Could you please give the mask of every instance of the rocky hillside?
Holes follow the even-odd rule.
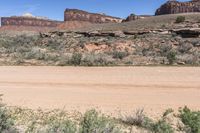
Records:
[[[110,16],[103,14],[91,13],[84,11],[76,9],[66,9],[64,13],[64,21],[59,21],[51,20],[45,17],[43,17],[33,16],[32,14],[28,13],[21,16],[1,17],[1,25],[0,30],[6,31],[4,30],[23,31],[34,31],[38,32],[56,30],[70,30],[84,27],[92,24],[105,23],[121,23],[122,19],[120,18]]]
[[[92,26],[92,23],[85,21],[66,21],[56,27],[58,31],[59,30],[73,30],[86,27]]]
[[[180,18],[180,15],[173,15],[152,17],[119,24],[109,24],[89,25],[84,28],[67,30],[54,30],[47,32],[28,32],[21,34],[21,32],[0,32],[0,64],[3,65],[78,65],[89,66],[122,65],[167,65],[171,64],[184,65],[200,65],[200,24],[199,20],[200,16],[199,14],[181,14],[181,17],[185,19],[179,23],[176,19]]]
[[[164,4],[158,9],[157,10],[155,14],[156,15],[172,14],[182,13],[195,12],[200,12],[200,0],[193,0],[186,2],[181,2],[174,0],[169,0],[168,2]]]

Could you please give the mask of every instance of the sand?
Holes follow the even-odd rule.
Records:
[[[41,67],[30,66],[20,67],[13,66],[13,67],[4,66],[0,68],[0,93],[3,94],[3,100],[7,105],[25,107],[35,109],[39,108],[46,109],[59,109],[84,111],[93,108],[97,108],[103,112],[115,114],[119,111],[125,112],[129,112],[133,110],[144,108],[145,111],[153,115],[159,113],[168,108],[172,108],[177,109],[186,105],[193,109],[200,109],[200,67]]]

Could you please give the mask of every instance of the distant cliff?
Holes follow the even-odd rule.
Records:
[[[151,17],[151,15],[140,15],[130,14],[127,18],[122,21],[123,22],[136,21],[134,20],[143,19],[149,17]]]
[[[1,26],[36,26],[40,27],[38,26],[45,27],[56,27],[62,23],[63,22],[57,21],[55,21],[46,19],[42,19],[31,17],[23,17],[19,16],[21,17],[2,17],[1,20]]]
[[[200,12],[200,0],[194,0],[187,2],[181,2],[174,0],[169,0],[168,2],[164,4],[158,9],[157,10],[155,14],[156,15],[172,14],[183,13],[196,12]]]
[[[105,15],[103,14],[91,13],[84,11],[76,9],[66,9],[64,15],[65,13],[64,18],[64,20],[67,21],[87,21],[93,23],[108,23],[110,22],[119,23],[123,20],[120,18]]]

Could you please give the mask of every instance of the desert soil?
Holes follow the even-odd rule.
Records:
[[[34,109],[40,108],[45,109],[53,109],[57,108],[62,109],[84,111],[93,108],[97,108],[103,111],[103,112],[116,114],[119,110],[123,112],[129,112],[136,109],[144,108],[146,112],[154,115],[168,108],[172,108],[177,109],[186,105],[193,109],[200,109],[200,67],[31,67],[33,66],[27,67],[6,67],[0,67],[0,93],[3,94],[3,101],[10,106],[17,106],[26,107]]]

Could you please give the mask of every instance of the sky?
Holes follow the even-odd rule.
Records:
[[[156,9],[162,4],[166,2],[168,0],[2,0],[0,6],[0,17],[4,16],[19,16],[25,13],[30,13],[34,15],[35,16],[42,16],[47,17],[51,19],[57,20],[61,20],[61,22],[64,18],[64,10],[67,8],[86,10],[87,11],[97,13],[104,13],[108,15],[124,18],[126,18],[129,14],[133,13],[139,15],[154,15]],[[182,1],[187,1],[185,0],[179,0]]]

